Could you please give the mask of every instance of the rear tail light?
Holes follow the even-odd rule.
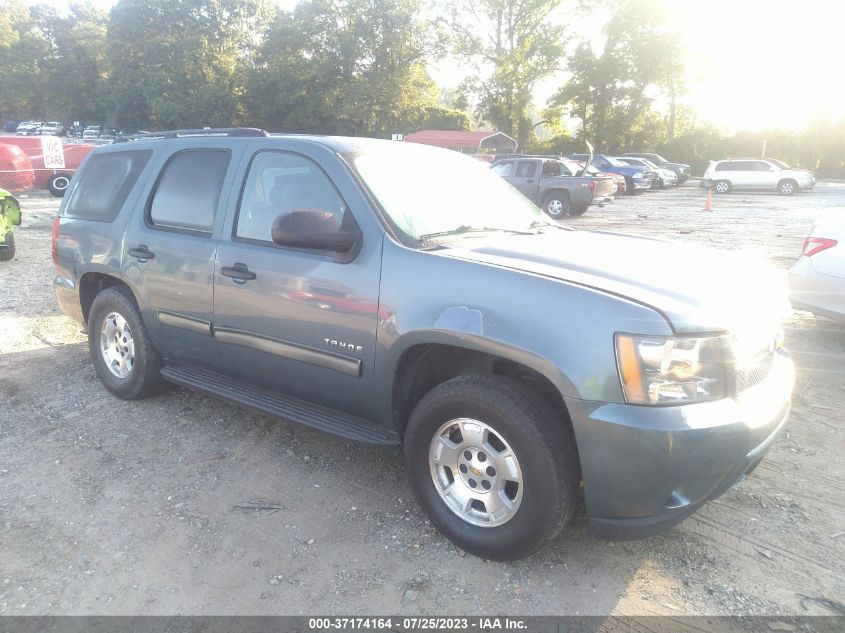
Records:
[[[52,226],[52,257],[54,265],[58,272],[58,238],[59,232],[60,220],[57,216],[53,221]]]
[[[811,257],[816,254],[837,245],[837,240],[827,238],[813,237],[807,237],[804,241],[802,252],[804,256]]]

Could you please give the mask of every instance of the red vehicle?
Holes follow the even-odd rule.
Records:
[[[626,187],[625,177],[619,174],[607,172],[601,172],[596,168],[591,165],[587,168],[586,173],[592,176],[611,177],[616,181],[616,194],[624,194],[626,191],[627,185]],[[584,167],[584,161],[574,161],[583,167]]]
[[[62,196],[68,186],[70,179],[84,159],[98,145],[81,143],[63,143],[65,169],[45,169],[41,137],[34,136],[0,135],[0,145],[4,145],[19,148],[29,159],[31,164],[25,169],[29,169],[32,175],[32,184],[21,188],[48,188],[55,196]]]
[[[35,173],[32,166],[32,162],[27,154],[16,145],[0,144],[0,187],[14,193],[33,188],[34,184]]]

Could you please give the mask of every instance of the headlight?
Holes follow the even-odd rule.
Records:
[[[644,172],[637,172],[639,173],[635,173],[633,176],[634,179],[642,179],[644,174],[642,173]]]
[[[682,404],[720,399],[727,395],[726,337],[666,337],[617,334],[615,338],[616,351],[619,373],[624,394],[627,402],[633,404],[658,405]]]

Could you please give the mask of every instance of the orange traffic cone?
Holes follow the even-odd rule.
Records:
[[[711,212],[712,210],[712,205],[711,207],[712,199],[712,193],[710,188],[708,186],[707,190],[704,211]]]

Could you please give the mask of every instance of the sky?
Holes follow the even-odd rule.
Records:
[[[845,35],[841,32],[845,18],[845,0],[663,0],[671,23],[679,32],[686,45],[687,93],[684,101],[697,112],[699,122],[710,122],[728,133],[739,130],[802,129],[816,118],[845,119],[845,71],[841,68],[845,57]],[[468,70],[453,60],[434,65],[433,76],[444,87],[455,87]],[[540,109],[566,78],[564,72],[539,86],[534,96]],[[577,32],[598,42],[600,26],[596,22],[577,25]],[[298,0],[275,0],[280,7],[290,9]],[[48,4],[63,8],[67,6],[67,0],[47,0]],[[93,0],[97,4],[108,9],[116,0]]]

